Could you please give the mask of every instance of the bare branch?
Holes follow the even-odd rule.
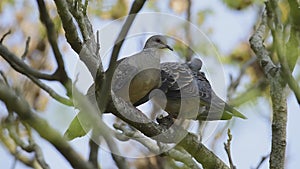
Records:
[[[89,145],[90,147],[89,162],[91,162],[91,163],[95,168],[100,169],[99,165],[98,164],[98,158],[99,144],[98,146],[99,142],[93,140],[98,138],[99,137],[94,137],[95,133],[94,129],[92,132],[92,138],[90,138]]]
[[[197,138],[194,134],[189,133],[185,130],[178,126],[173,125],[167,130],[155,123],[148,119],[144,114],[122,99],[118,97],[112,92],[112,97],[114,102],[119,104],[115,104],[116,108],[114,110],[111,108],[113,114],[143,133],[144,134],[149,137],[153,137],[155,140],[166,143],[176,143],[176,141],[180,141],[177,145],[181,146],[188,152],[200,163],[201,163],[204,168],[211,168],[228,169],[228,166],[221,160],[212,152],[205,147]],[[123,113],[118,112],[117,110],[122,110]],[[126,117],[122,116],[126,111]]]
[[[130,168],[125,158],[126,157],[121,156],[120,154],[121,154],[115,141],[111,136],[109,136],[104,138],[106,143],[108,146],[110,150],[112,158],[115,162],[118,168],[124,169],[128,169]]]
[[[270,160],[270,169],[279,169],[284,168],[286,147],[286,136],[287,114],[287,105],[286,98],[284,90],[286,86],[280,71],[273,63],[270,58],[269,53],[263,44],[263,35],[266,30],[266,25],[269,21],[269,27],[274,30],[272,33],[275,45],[277,42],[276,38],[282,38],[282,36],[277,36],[276,31],[281,31],[280,27],[276,30],[275,30],[274,25],[280,25],[278,19],[274,19],[274,24],[270,23],[272,19],[267,17],[265,12],[262,17],[262,21],[259,26],[250,39],[251,48],[255,53],[259,61],[270,84],[270,93],[272,101],[273,112],[272,131],[272,142]],[[272,9],[278,3],[274,1],[270,1],[271,7],[267,5],[268,13],[268,17],[273,17]],[[278,49],[277,52],[278,55],[283,54],[279,51],[283,49]],[[276,48],[283,48],[285,46],[281,45],[280,46],[276,46]],[[282,39],[279,40],[282,41]]]
[[[191,33],[190,29],[191,21],[191,12],[192,2],[191,0],[187,0],[188,6],[187,5],[186,15],[186,19],[187,21],[185,27],[185,36],[187,40],[187,47],[186,60],[189,61],[191,60],[191,56],[193,55],[193,52],[190,46],[192,46]]]
[[[2,82],[3,80],[5,84],[8,85],[9,84],[7,79],[3,71],[0,70],[1,79],[0,79]]]
[[[0,45],[0,55],[18,72],[26,76],[30,79],[37,85],[44,90],[52,97],[58,101],[66,105],[70,105],[69,106],[73,105],[72,101],[68,99],[61,96],[48,86],[38,79],[39,78],[41,78],[47,80],[56,80],[56,75],[51,75],[42,73],[35,70],[30,67],[26,64],[20,59],[9,51],[6,47],[1,44]]]
[[[71,13],[77,22],[81,32],[82,38],[83,36],[83,41],[86,42],[90,40],[92,40],[94,43],[95,41],[93,33],[93,28],[86,14],[86,9],[85,5],[88,5],[86,1],[85,4],[82,4],[81,1],[73,1],[67,0],[68,8]]]
[[[267,3],[266,3],[268,14],[268,18],[269,20],[268,25],[272,32],[273,39],[273,43],[275,47],[280,63],[281,66],[282,76],[286,81],[294,93],[300,106],[300,87],[298,83],[292,75],[292,71],[299,55],[299,50],[298,48],[299,42],[298,38],[294,38],[297,34],[295,30],[294,26],[292,26],[288,43],[286,43],[290,46],[287,46],[284,42],[283,32],[278,28],[282,27],[280,23],[277,23],[279,19],[277,18],[280,16],[275,15],[278,10],[276,5],[277,1],[273,0]],[[289,47],[287,51],[285,46]],[[275,23],[275,28],[274,26],[273,22]],[[291,44],[293,47],[295,48],[291,48]],[[290,61],[288,63],[288,57]],[[293,61],[293,63],[290,62]],[[288,66],[291,65],[291,67]],[[292,9],[294,8],[293,6]]]
[[[83,61],[89,70],[94,80],[95,79],[97,70],[98,68],[102,70],[101,60],[99,52],[99,41],[96,42],[95,37],[93,33],[93,28],[86,14],[87,6],[89,1],[85,1],[85,4],[81,4],[81,2],[77,1],[69,1],[61,0],[57,1],[57,0],[55,2],[58,9],[58,12],[62,21],[64,29],[66,33],[66,37],[68,41],[72,47],[79,55],[80,60]],[[79,27],[81,34],[83,38],[84,43],[83,45],[81,41],[77,32],[76,27],[73,22],[73,16],[76,21]]]
[[[37,131],[40,135],[42,137],[50,142],[58,151],[64,155],[64,156],[70,163],[74,168],[82,168],[93,169],[92,165],[89,163],[83,160],[81,156],[77,153],[63,137],[44,120],[31,111],[29,104],[28,104],[25,99],[20,96],[19,96],[10,88],[2,83],[0,83],[0,99],[5,103],[8,108],[9,109],[17,113],[22,120],[27,123]]]
[[[61,19],[62,23],[65,33],[66,38],[68,42],[71,46],[74,51],[79,54],[82,48],[82,42],[78,35],[77,29],[73,21],[72,15],[69,11],[69,8],[65,0],[54,0],[55,3],[57,8],[58,13]]]
[[[227,143],[224,143],[224,148],[227,154],[229,160],[230,166],[231,169],[236,169],[236,167],[233,163],[233,161],[231,155],[231,147],[230,149],[232,137],[230,130],[231,129],[228,129],[227,134],[228,136]]]
[[[119,130],[121,130],[123,134],[140,143],[146,147],[152,152],[156,154],[162,153],[176,160],[177,161],[184,163],[187,166],[192,169],[199,169],[199,167],[196,162],[193,161],[193,157],[187,152],[182,148],[177,147],[177,149],[172,148],[172,149],[165,144],[161,143],[160,142],[160,146],[157,145],[152,143],[152,139],[146,137],[139,132],[132,130],[128,129],[130,128],[125,127],[125,124],[114,124],[114,127]],[[161,150],[166,150],[165,152],[161,152]]]
[[[30,41],[30,37],[28,37],[26,41],[25,49],[23,55],[21,56],[22,60],[24,60],[28,52],[29,45]]]
[[[227,96],[228,100],[231,100],[230,96],[232,95],[240,83],[241,80],[246,71],[247,68],[257,60],[255,59],[257,58],[253,57],[250,59],[244,64],[243,65],[241,68],[240,72],[238,76],[235,80],[231,80],[230,86],[229,84],[227,91],[229,92],[227,92]]]
[[[27,65],[24,61],[20,59],[15,55],[9,51],[6,47],[1,44],[0,45],[0,54],[11,66],[13,68],[20,73],[27,75],[25,73],[29,74],[37,78],[46,79],[44,80],[49,80],[53,81],[58,79],[54,76],[56,75],[51,75],[43,73],[40,72],[33,69]]]
[[[99,108],[103,111],[106,109],[108,102],[110,96],[107,93],[107,91],[110,91],[111,82],[112,80],[113,74],[115,70],[119,53],[126,36],[135,18],[137,13],[140,11],[144,4],[146,0],[135,0],[133,3],[128,16],[123,26],[121,31],[118,36],[115,42],[112,53],[108,70],[105,74],[99,70],[97,71],[96,80],[96,89],[99,93],[99,96],[97,93],[97,97],[101,98],[101,102],[99,103],[98,104]],[[105,77],[106,80],[102,83],[103,77]]]
[[[266,13],[264,13],[262,17],[262,19],[261,23],[255,32],[251,37],[250,40],[250,44],[252,49],[256,55],[263,70],[266,75],[267,76],[274,75],[278,69],[270,58],[269,54],[270,54],[265,47],[263,43],[263,37],[267,30],[267,24],[266,26],[267,20]]]
[[[178,144],[181,146],[188,152],[200,163],[201,163],[203,167],[208,169],[212,168],[225,169],[229,169],[229,167],[220,159],[211,151],[206,148],[201,142],[197,140],[197,136],[194,135],[190,133],[188,133],[188,135]]]
[[[28,133],[29,139],[29,143],[33,148],[35,153],[35,157],[37,161],[41,166],[44,169],[48,169],[50,168],[48,164],[46,162],[43,155],[42,150],[38,144],[36,144],[36,143],[32,136],[32,132],[30,127],[29,125],[24,123],[23,125],[24,125]]]
[[[52,48],[56,61],[58,66],[56,71],[55,72],[55,73],[58,77],[60,82],[65,86],[69,95],[71,92],[71,88],[70,84],[71,80],[69,78],[66,73],[64,65],[63,57],[59,49],[57,42],[57,36],[58,36],[55,29],[54,24],[49,15],[46,7],[45,4],[44,0],[37,0],[38,5],[40,14],[40,19],[41,21],[44,25],[46,29],[47,33],[48,40]]]
[[[259,169],[261,166],[266,160],[267,159],[270,157],[270,154],[263,156],[255,169]]]
[[[19,152],[18,151],[16,148],[16,145],[11,142],[9,137],[5,136],[4,131],[0,123],[0,140],[5,147],[6,147],[9,152],[9,153],[15,157],[15,160],[19,160],[20,161],[24,164],[30,167],[35,168],[39,168],[41,167],[36,160],[32,160],[32,159],[27,157]],[[14,167],[16,162],[14,162],[13,167]]]
[[[48,13],[48,11],[45,4],[44,0],[37,0],[38,5],[40,14],[40,19],[42,23],[43,23],[45,27],[47,32],[48,40],[51,46],[53,51],[58,65],[58,69],[60,69],[64,67],[64,63],[62,59],[62,56],[57,44],[57,40],[56,39],[58,35],[57,34],[55,29],[54,24],[51,19]]]
[[[11,32],[11,30],[10,30],[2,36],[0,40],[0,44],[2,44],[7,35],[9,35]]]

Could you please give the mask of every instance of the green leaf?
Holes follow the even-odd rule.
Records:
[[[64,137],[68,140],[72,140],[76,138],[84,136],[90,131],[92,127],[91,123],[88,122],[84,117],[84,113],[80,112],[74,117],[74,118],[68,128],[64,134]]]

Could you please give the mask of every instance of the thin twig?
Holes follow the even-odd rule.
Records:
[[[234,81],[232,79],[231,82],[227,90],[228,92],[227,91],[227,96],[228,100],[231,100],[231,97],[230,97],[235,91],[240,83],[241,80],[246,71],[247,68],[255,62],[256,62],[257,59],[254,57],[253,57],[250,59],[245,63],[243,65],[238,76]]]
[[[270,157],[270,154],[263,156],[255,169],[259,169],[266,160],[267,159]]]
[[[75,168],[79,168],[94,169],[92,165],[84,160],[82,158],[61,135],[61,134],[54,129],[48,124],[46,120],[43,119],[38,116],[31,110],[29,105],[26,100],[22,97],[18,95],[9,87],[0,82],[0,100],[2,100],[8,108],[17,113],[22,120],[27,123],[39,133],[39,135],[51,143],[68,161]]]
[[[98,169],[100,168],[98,164],[98,155],[99,147],[98,143],[99,145],[99,141],[98,137],[100,136],[97,136],[95,130],[93,130],[92,133],[92,135],[89,141],[90,150],[89,157],[89,162],[91,162],[91,163],[94,167]],[[97,140],[97,141],[95,140],[96,138]]]
[[[25,126],[25,127],[28,133],[29,139],[29,143],[33,148],[35,153],[35,157],[37,161],[41,166],[44,169],[48,169],[50,168],[48,164],[46,162],[44,158],[44,156],[42,152],[42,150],[38,144],[36,144],[35,140],[33,138],[31,129],[29,125],[25,123],[22,124]]]
[[[28,52],[30,40],[32,38],[28,37],[26,41],[25,49],[23,55],[21,56],[22,60],[24,60]]]
[[[79,54],[81,52],[82,46],[82,42],[78,34],[77,29],[73,21],[72,15],[69,10],[69,8],[65,0],[54,0],[55,3],[57,8],[57,11],[61,19],[63,27],[65,32],[65,36],[68,42],[71,46],[74,51]]]
[[[97,93],[97,98],[101,98],[101,101],[98,106],[103,111],[106,109],[108,102],[110,96],[107,93],[107,91],[110,91],[111,83],[114,71],[115,71],[118,56],[123,43],[128,32],[138,12],[140,11],[144,4],[146,0],[135,0],[133,3],[128,16],[115,42],[112,53],[109,65],[109,67],[105,74],[103,73],[105,72],[97,71],[96,82],[96,90],[100,89],[100,92],[99,97]],[[103,82],[100,82],[103,80],[101,79],[107,79]]]
[[[11,30],[10,30],[4,34],[1,38],[0,40],[0,44],[2,44],[6,36],[10,34],[11,32]]]
[[[1,142],[4,146],[9,152],[9,153],[15,157],[15,159],[13,163],[11,168],[14,168],[17,161],[17,160],[21,162],[25,165],[33,168],[36,167],[40,167],[36,160],[32,160],[31,158],[27,157],[24,155],[18,152],[16,148],[16,145],[14,144],[9,140],[12,140],[3,133],[3,129],[1,125],[0,126],[0,140]]]
[[[125,169],[129,169],[129,166],[125,158],[126,157],[120,156],[120,152],[116,143],[113,139],[112,137],[105,137],[105,140],[111,152],[111,155],[116,164],[118,168]]]
[[[71,81],[67,74],[65,70],[64,62],[62,58],[64,58],[63,57],[59,49],[57,42],[57,35],[54,24],[49,15],[45,4],[44,0],[37,0],[38,5],[40,14],[40,19],[41,21],[44,25],[46,29],[47,33],[48,40],[52,48],[57,64],[57,69],[55,72],[55,73],[58,77],[60,82],[66,87],[68,94],[70,94],[72,86],[70,85],[70,81]]]
[[[162,153],[176,160],[177,161],[181,162],[187,166],[192,169],[199,169],[199,168],[196,162],[194,161],[192,156],[182,148],[178,147],[176,149],[172,148],[165,144],[161,143],[160,142],[160,147],[152,142],[152,139],[146,137],[141,134],[140,132],[132,130],[124,125],[125,124],[114,124],[114,127],[119,130],[121,130],[124,135],[142,144],[146,147],[152,152],[156,154],[158,154]]]
[[[227,134],[228,136],[227,143],[224,143],[224,148],[227,154],[229,160],[230,166],[231,169],[236,169],[236,167],[233,163],[232,157],[231,154],[231,150],[230,145],[231,147],[232,136],[230,130],[231,129],[228,129]]]
[[[26,76],[30,79],[42,89],[45,91],[53,98],[57,101],[65,105],[69,106],[73,106],[73,101],[69,99],[62,96],[61,96],[51,88],[44,83],[38,79],[29,74],[26,74]]]
[[[86,15],[87,14],[87,10],[88,2],[90,1],[86,0],[85,1],[83,7],[83,14]]]
[[[26,76],[30,79],[37,85],[44,90],[52,97],[58,101],[66,105],[72,106],[73,104],[74,103],[70,100],[61,96],[48,86],[38,79],[39,78],[41,78],[47,80],[56,80],[55,75],[52,75],[41,73],[33,69],[27,65],[20,59],[9,51],[6,47],[0,44],[0,55],[18,72]]]
[[[13,68],[17,71],[23,74],[25,74],[25,72],[32,75],[33,76],[37,78],[54,81],[55,80],[57,80],[57,78],[53,75],[42,73],[33,69],[26,64],[25,62],[20,59],[15,55],[9,51],[6,47],[1,44],[0,45],[0,54],[12,67]]]
[[[97,38],[96,36],[97,40],[97,45],[96,54],[99,55],[100,53],[99,54],[100,50],[100,35],[99,30],[97,30],[96,34]]]
[[[192,44],[191,35],[190,29],[191,21],[191,12],[192,2],[191,0],[187,0],[188,6],[187,5],[186,15],[186,19],[187,21],[185,27],[185,34],[187,41],[187,47],[186,60],[189,61],[191,60],[191,56],[193,55],[193,52],[191,48]]]
[[[28,133],[29,139],[29,144],[26,144],[20,137],[17,133],[17,129],[16,127],[18,126],[14,120],[15,120],[12,115],[12,113],[10,113],[8,117],[6,122],[8,123],[7,126],[7,128],[9,132],[10,137],[12,138],[17,145],[27,152],[33,152],[35,153],[35,157],[37,161],[41,166],[41,167],[45,169],[49,169],[49,167],[47,163],[45,161],[43,156],[42,151],[38,145],[37,145],[33,139],[31,134],[31,130],[26,123],[24,125]]]
[[[7,78],[4,73],[4,72],[0,70],[0,74],[2,78],[2,80],[6,83],[4,84],[9,85]]]
[[[67,1],[68,5],[68,8],[72,15],[75,19],[78,24],[81,34],[85,43],[90,40],[92,40],[94,43],[95,41],[94,39],[93,28],[88,18],[87,17],[85,10],[85,5],[87,5],[85,2],[84,6],[82,3],[81,5],[81,1]]]
[[[102,68],[101,60],[99,52],[99,47],[94,35],[93,31],[93,27],[88,18],[85,11],[89,1],[85,1],[85,4],[81,4],[81,1],[75,1],[55,0],[56,5],[58,9],[59,14],[62,20],[63,26],[66,32],[66,37],[71,46],[79,46],[77,42],[80,41],[80,51],[76,50],[79,55],[80,60],[83,61],[89,70],[94,80],[95,80],[97,70]],[[72,29],[77,29],[72,21],[73,21],[73,17],[78,25],[84,43],[83,45],[79,38],[77,41],[78,36],[77,30]],[[76,37],[76,39],[73,38]]]

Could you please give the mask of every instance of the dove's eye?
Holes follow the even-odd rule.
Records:
[[[154,40],[159,43],[161,43],[161,40],[159,39]]]

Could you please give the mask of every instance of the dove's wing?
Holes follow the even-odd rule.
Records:
[[[117,95],[121,97],[125,100],[135,103],[146,95],[153,89],[158,87],[160,80],[160,53],[155,49],[144,49],[143,51],[132,56],[126,58],[120,61],[114,73],[112,81],[112,89]]]
[[[203,119],[208,120],[208,119],[212,120],[219,119],[225,120],[229,119],[233,116],[236,116],[241,118],[246,119],[246,117],[238,111],[229,105],[219,97],[217,96],[211,87],[211,86],[204,73],[202,72],[194,72],[195,77],[197,80],[198,87],[200,99],[200,103],[206,107],[206,111],[202,112],[199,112],[198,119]]]
[[[160,89],[164,91],[166,93],[166,97],[169,99],[175,99],[173,100],[185,98],[198,97],[198,90],[197,85],[192,72],[188,67],[187,65],[175,62],[167,62],[161,64],[161,85]]]

